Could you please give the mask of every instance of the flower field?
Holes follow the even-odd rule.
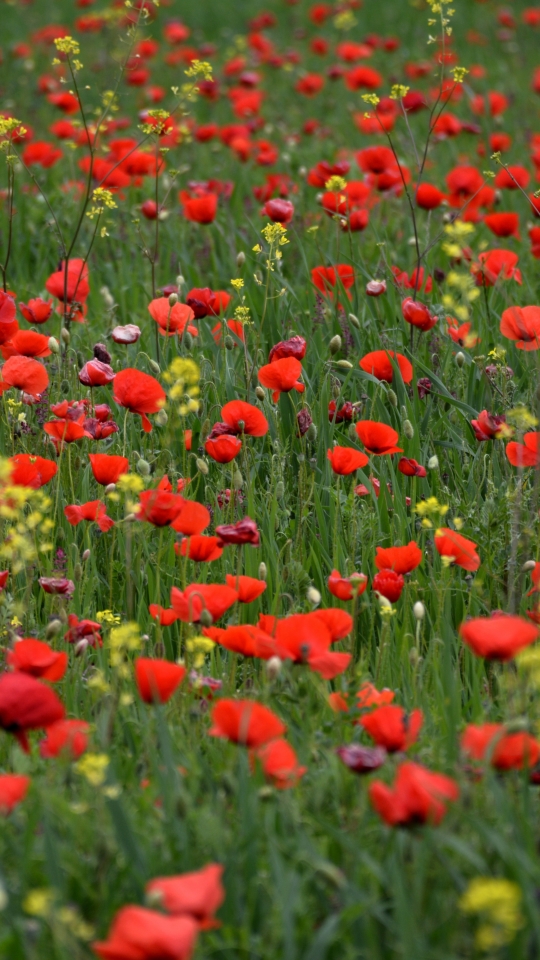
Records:
[[[285,0],[187,4],[177,0],[24,0],[3,3],[0,71],[0,959],[25,960],[459,960],[463,958],[537,958],[540,954],[540,300],[540,6],[484,0],[345,0],[337,3]]]

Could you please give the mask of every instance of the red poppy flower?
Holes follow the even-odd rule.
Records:
[[[19,329],[19,325],[16,319],[16,311],[15,302],[12,296],[0,289],[0,343],[4,343],[15,335]]]
[[[344,76],[346,85],[349,90],[354,91],[364,88],[370,90],[376,89],[382,85],[383,81],[383,77],[377,70],[363,65],[359,65],[346,72]]]
[[[265,777],[278,789],[288,789],[296,786],[303,775],[307,772],[307,767],[299,765],[297,756],[291,745],[284,738],[278,738],[264,745],[257,750],[256,755],[261,764]]]
[[[277,222],[284,225],[290,223],[294,215],[295,209],[293,203],[287,200],[279,198],[269,199],[264,206],[261,212],[270,218],[273,222]]]
[[[404,451],[395,445],[399,438],[397,433],[393,428],[386,424],[374,421],[364,420],[357,423],[355,429],[360,440],[370,454],[377,455],[393,454],[398,452],[402,453]]]
[[[187,191],[180,191],[179,198],[183,208],[183,213],[186,220],[204,225],[208,225],[214,221],[217,213],[218,201],[218,195],[213,193],[208,193],[202,196],[191,197]]]
[[[524,443],[522,444],[513,441],[507,444],[506,449],[506,455],[511,464],[516,467],[538,467],[540,464],[540,452],[539,448],[540,432],[533,432],[524,433],[523,439]]]
[[[171,605],[181,621],[194,623],[198,622],[203,610],[207,611],[213,621],[220,619],[228,609],[238,601],[238,594],[236,590],[227,585],[206,583],[208,584],[191,584],[183,591],[175,587],[171,588]]]
[[[533,624],[518,616],[497,613],[490,616],[473,618],[460,625],[459,633],[465,644],[472,650],[475,655],[489,659],[505,661],[510,660],[537,639],[539,635],[538,628]]]
[[[340,423],[352,421],[355,411],[353,404],[346,400],[338,410],[336,402],[337,401],[331,400],[328,406],[328,418],[330,422],[338,424]]]
[[[119,372],[115,377],[113,391],[113,398],[117,404],[141,416],[143,429],[147,433],[153,429],[147,414],[156,413],[165,405],[166,397],[164,390],[154,377],[132,368],[128,368]]]
[[[505,415],[492,415],[486,410],[482,410],[477,419],[471,421],[471,426],[475,434],[476,440],[480,442],[503,438],[511,433],[511,429],[506,423]]]
[[[186,304],[177,302],[172,307],[168,297],[163,297],[152,300],[148,306],[148,311],[158,325],[160,333],[165,336],[173,336],[177,334],[181,337],[186,328],[192,336],[198,336],[198,329],[191,322],[194,318],[193,310]]]
[[[327,458],[330,462],[333,472],[339,475],[348,475],[363,467],[369,462],[369,458],[362,452],[348,447],[335,446],[327,451]]]
[[[393,691],[387,688],[379,691],[374,685],[369,682],[365,682],[357,693],[357,705],[358,709],[367,709],[373,706],[380,706],[390,704],[394,699],[395,695]]]
[[[90,730],[90,725],[84,721],[74,719],[58,720],[46,729],[46,737],[39,743],[39,752],[43,759],[55,758],[61,755],[68,757],[72,760],[78,760],[87,750]]]
[[[338,570],[333,569],[328,579],[328,589],[332,595],[343,601],[348,601],[361,595],[365,590],[367,586],[367,577],[361,573],[354,573],[348,577],[342,577]]]
[[[209,511],[204,505],[194,501],[184,499],[179,512],[171,524],[172,529],[187,536],[192,536],[201,534],[210,524],[211,518]]]
[[[209,315],[216,316],[225,310],[231,299],[230,295],[223,291],[213,291],[209,288],[193,288],[186,296],[186,303],[193,311],[195,318],[201,319]]]
[[[12,812],[15,807],[24,800],[28,791],[31,781],[29,777],[23,775],[11,774],[0,774],[0,814],[6,816]]]
[[[66,672],[68,660],[67,653],[54,651],[47,643],[33,638],[25,638],[16,641],[12,649],[7,651],[6,662],[16,671],[21,671],[32,676],[52,682],[56,682],[62,679]]]
[[[364,372],[369,373],[377,379],[381,381],[392,383],[394,374],[394,367],[391,360],[398,366],[404,383],[409,384],[413,377],[413,367],[406,357],[393,351],[379,350],[367,354],[359,361],[359,365]]]
[[[179,546],[179,552],[181,556],[186,556],[191,560],[198,562],[211,562],[220,558],[223,552],[224,546],[217,536],[192,535],[183,539]]]
[[[160,605],[156,604],[150,604],[148,609],[151,617],[155,620],[162,626],[169,626],[176,622],[178,618],[174,610],[164,608]]]
[[[168,914],[193,917],[201,929],[208,929],[219,925],[213,916],[225,900],[225,892],[222,881],[223,866],[219,864],[209,864],[202,869],[176,876],[154,878],[146,886],[145,890],[153,902],[158,902]]]
[[[228,434],[223,434],[214,438],[208,438],[205,444],[205,452],[216,462],[225,464],[231,462],[238,454],[242,447],[242,443],[236,436]]]
[[[366,774],[378,769],[383,765],[387,758],[387,752],[381,747],[366,747],[359,744],[352,743],[336,749],[336,753],[344,764],[352,771],[359,774]]]
[[[493,234],[498,237],[503,238],[514,236],[519,240],[519,217],[517,213],[505,212],[499,212],[486,215],[484,218],[484,223]]]
[[[254,701],[244,700],[222,699],[213,707],[211,715],[212,721],[212,726],[209,731],[209,735],[229,740],[243,746],[250,748],[258,748],[279,737],[286,732],[286,728],[282,721],[268,708]]]
[[[516,190],[521,189],[525,190],[530,180],[530,174],[522,165],[511,165],[506,168],[501,168],[498,172],[495,178],[494,183],[495,188],[500,189]]]
[[[540,307],[534,306],[517,307],[513,306],[503,311],[500,326],[501,334],[511,340],[516,341],[516,348],[531,352],[540,348]]]
[[[9,571],[0,571],[0,591],[4,589],[6,586],[9,576]]]
[[[76,526],[83,521],[95,522],[102,532],[106,532],[114,526],[114,521],[106,514],[106,506],[102,501],[96,500],[80,505],[69,505],[64,508],[64,513],[68,521],[71,525]]]
[[[239,400],[235,400],[228,403],[222,408],[221,413],[222,420],[231,430],[231,432],[243,433],[250,436],[261,437],[267,433],[269,428],[268,421],[260,409],[249,403]]]
[[[53,723],[64,718],[64,707],[52,689],[26,673],[17,672],[0,675],[0,727],[7,732],[14,734],[23,750],[29,753],[29,745],[27,735],[28,730],[48,727]]]
[[[117,913],[106,941],[93,942],[91,946],[95,954],[103,960],[167,960],[190,960],[195,945],[199,926],[190,916],[168,917],[159,912],[136,906],[125,906]]]
[[[409,715],[402,707],[392,704],[380,706],[360,719],[359,723],[367,732],[378,746],[382,747],[390,753],[404,751],[416,742],[423,723],[423,715],[421,710],[415,709]]]
[[[383,820],[391,826],[405,826],[428,822],[438,825],[445,815],[448,801],[456,801],[459,796],[459,787],[452,778],[430,771],[417,763],[405,762],[398,769],[393,788],[389,787],[381,781],[374,781],[369,788],[369,795],[372,806]]]
[[[63,443],[67,443],[76,442],[89,435],[86,431],[83,423],[65,419],[59,419],[45,423],[43,429],[50,437],[57,451]]]
[[[267,633],[275,638],[280,647],[287,652],[287,657],[298,663],[307,663],[310,669],[318,673],[325,679],[332,679],[346,670],[351,660],[351,654],[335,653],[329,649],[333,642],[350,632],[353,619],[344,611],[319,611],[308,614],[297,614],[281,619],[266,615],[260,616],[258,626]],[[336,620],[336,614],[341,618]]]
[[[428,210],[432,210],[438,208],[446,198],[444,193],[435,186],[428,183],[422,183],[417,188],[415,196],[416,204],[423,209]]]
[[[50,355],[51,351],[49,347],[49,338],[42,334],[29,330],[18,330],[11,338],[2,344],[0,348],[2,355],[6,361],[9,357],[18,356],[22,356],[34,358],[43,358]]]
[[[447,331],[452,341],[462,347],[471,348],[481,342],[479,337],[475,333],[471,333],[472,323],[469,322],[458,325],[457,321],[451,317],[446,317],[448,325]]]
[[[27,304],[19,301],[19,308],[22,315],[30,324],[40,324],[46,322],[50,317],[53,311],[53,301],[43,300],[40,296],[29,300]]]
[[[454,563],[459,566],[468,571],[473,572],[479,568],[481,561],[476,551],[476,544],[455,531],[448,528],[441,528],[437,530],[434,540],[436,549],[441,557],[449,558],[449,562]]]
[[[387,285],[385,280],[376,280],[374,279],[369,281],[366,285],[366,293],[368,296],[375,297],[381,296],[382,294],[386,293]]]
[[[478,263],[471,264],[471,270],[477,286],[493,286],[499,278],[505,280],[514,279],[518,284],[522,285],[522,276],[517,264],[519,259],[518,255],[508,250],[497,249],[478,254]]]
[[[84,646],[102,646],[101,628],[101,624],[87,619],[83,619],[79,621],[75,614],[68,614],[68,621],[69,629],[64,635],[64,640],[69,643],[76,644],[80,644],[84,640]]]
[[[135,343],[140,339],[141,331],[137,325],[133,324],[127,324],[123,326],[116,326],[111,333],[112,338],[115,343],[128,344]]]
[[[248,516],[232,524],[225,524],[217,526],[215,532],[222,544],[231,545],[241,545],[248,544],[254,546],[259,546],[260,542],[260,535],[255,521],[251,520]]]
[[[419,566],[423,558],[422,552],[415,541],[410,541],[408,545],[404,546],[398,546],[387,548],[377,547],[376,552],[375,565],[378,570],[392,570],[399,574],[406,574],[411,572]]]
[[[437,316],[431,314],[428,307],[424,304],[414,300],[410,296],[402,301],[402,313],[406,322],[424,332],[426,332],[433,328],[437,322]]]
[[[526,732],[506,733],[504,724],[487,723],[480,725],[468,724],[461,738],[461,748],[465,754],[476,760],[488,759],[491,766],[498,770],[522,769],[534,767],[540,759],[540,745],[535,738]]]
[[[10,357],[4,364],[1,370],[0,392],[3,392],[11,387],[14,387],[21,390],[39,400],[49,384],[48,374],[44,365],[38,361],[24,356],[15,355]]]
[[[284,659],[290,658],[289,652],[277,642],[277,640],[265,631],[257,627],[248,624],[241,626],[231,626],[224,629],[213,627],[203,629],[203,634],[230,651],[248,657],[254,657],[267,660],[274,656]]]
[[[91,387],[102,386],[107,385],[115,379],[115,374],[110,364],[101,361],[97,359],[94,359],[85,363],[79,372],[78,376],[79,380],[83,385]]]
[[[295,85],[295,90],[299,93],[307,97],[312,97],[318,94],[324,86],[324,78],[319,74],[311,73],[305,75],[298,80]]]
[[[127,457],[105,454],[89,454],[88,456],[94,477],[99,484],[105,486],[116,483],[121,476],[129,471],[129,461]]]
[[[135,658],[135,675],[138,691],[143,702],[150,704],[158,702],[166,704],[186,675],[186,670],[184,666],[163,659]]]
[[[57,464],[53,461],[37,456],[30,454],[18,454],[8,459],[12,469],[11,470],[10,482],[15,485],[32,487],[34,489],[38,489],[48,483],[56,475],[58,468]]]
[[[90,291],[88,279],[88,267],[82,259],[69,259],[67,270],[67,283],[66,285],[65,262],[62,261],[60,270],[50,275],[45,285],[48,292],[62,302],[64,301],[64,291],[66,286],[66,305],[73,302],[84,303],[88,296]]]
[[[267,586],[266,582],[262,580],[248,576],[238,576],[229,574],[225,577],[227,585],[238,592],[238,602],[247,604],[252,602],[260,596],[266,590]]]
[[[392,603],[398,601],[405,585],[404,577],[392,570],[384,569],[375,575],[372,582],[372,589],[380,594]]]
[[[232,319],[224,321],[220,321],[212,328],[212,335],[216,343],[220,344],[222,342],[223,332],[223,322],[225,323],[227,330],[243,343],[245,342],[244,327],[243,322]],[[238,345],[233,341],[235,347]]]
[[[43,590],[47,593],[52,595],[71,596],[75,589],[74,582],[64,577],[40,577],[38,581]]]
[[[411,458],[401,457],[397,465],[399,471],[406,476],[415,476],[423,478],[427,476],[426,468],[419,464],[415,459]]]
[[[158,489],[144,491],[139,494],[139,502],[136,515],[138,520],[145,521],[150,523],[157,527],[162,527],[171,525],[180,512],[184,503],[184,499],[181,495],[168,492]]]
[[[286,341],[282,341],[272,347],[269,354],[268,362],[272,363],[279,359],[284,359],[289,357],[293,357],[300,361],[304,358],[307,346],[306,340],[300,336],[295,336]]]
[[[268,364],[261,367],[258,372],[258,378],[261,385],[272,390],[272,399],[276,404],[281,393],[293,390],[302,393],[305,389],[305,385],[299,381],[302,371],[302,367],[301,362],[293,357],[288,357],[275,360]]]
[[[353,267],[345,264],[340,264],[333,267],[329,267],[319,266],[312,269],[311,274],[312,281],[315,286],[324,296],[329,296],[332,300],[337,287],[339,293],[339,286],[343,286],[349,299],[352,295],[348,292],[354,283],[355,276]]]

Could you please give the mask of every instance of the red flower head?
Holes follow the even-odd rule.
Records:
[[[299,765],[297,756],[291,745],[284,738],[278,738],[264,745],[257,750],[256,755],[261,764],[265,777],[278,789],[288,789],[296,786],[303,775],[307,772],[307,768]]]
[[[332,400],[328,406],[328,418],[331,423],[340,423],[352,421],[355,411],[353,404],[346,400],[338,410],[336,401]],[[311,424],[311,419],[306,429],[307,430]]]
[[[115,377],[113,391],[113,398],[117,404],[141,416],[143,429],[147,433],[153,429],[147,414],[156,413],[163,407],[166,401],[166,395],[161,386],[155,378],[147,374],[132,368],[128,368],[119,372]]]
[[[207,584],[190,584],[183,592],[176,587],[171,588],[171,605],[181,621],[194,623],[199,622],[203,610],[207,611],[214,622],[219,619],[238,601],[238,592],[228,585],[205,583]]]
[[[332,595],[343,601],[348,601],[361,595],[365,590],[367,586],[367,577],[362,573],[354,573],[348,577],[342,577],[338,570],[333,569],[327,581],[329,590]]]
[[[345,264],[340,264],[333,267],[329,267],[319,266],[312,269],[311,274],[312,281],[316,288],[324,295],[332,299],[337,288],[338,293],[341,286],[345,289],[350,300],[351,294],[348,292],[354,283],[355,276],[353,267]]]
[[[102,646],[101,628],[101,624],[87,619],[79,620],[75,614],[69,614],[68,619],[69,629],[64,635],[65,642],[77,644],[84,640],[84,646]]]
[[[519,239],[519,218],[518,213],[502,212],[487,214],[484,218],[484,223],[495,236],[502,238],[513,236]]]
[[[348,475],[363,467],[369,463],[369,458],[363,453],[353,448],[336,446],[327,451],[327,458],[330,462],[333,472],[339,475]]]
[[[444,193],[435,186],[428,183],[422,183],[417,187],[415,198],[417,206],[427,210],[433,210],[440,206],[446,198]]]
[[[377,379],[384,382],[392,383],[394,374],[394,367],[391,360],[397,365],[400,371],[403,382],[407,384],[411,382],[413,375],[413,367],[407,358],[400,354],[393,351],[379,350],[367,354],[359,361],[359,365],[364,372],[369,373]]]
[[[191,322],[194,318],[194,313],[190,306],[178,302],[171,306],[168,297],[163,297],[152,300],[148,307],[149,313],[158,325],[160,333],[165,336],[173,336],[177,334],[181,337],[186,328],[194,336],[198,336],[198,330]]]
[[[225,404],[221,411],[221,416],[224,423],[235,433],[243,433],[248,436],[261,437],[267,434],[269,428],[268,421],[260,409],[249,403],[240,400],[236,400]]]
[[[268,216],[273,222],[277,222],[283,225],[290,223],[294,215],[294,207],[293,203],[287,200],[279,198],[275,198],[267,201],[261,212],[264,215]]]
[[[48,727],[53,723],[64,718],[64,707],[52,689],[26,673],[16,672],[14,673],[4,673],[0,678],[0,727],[7,732],[14,734],[25,752],[29,752],[29,745],[27,735],[28,730]]]
[[[387,757],[387,752],[381,747],[366,747],[359,744],[352,743],[336,749],[336,753],[344,764],[352,771],[359,774],[370,773],[380,768],[384,763]]]
[[[476,551],[476,544],[455,531],[448,528],[440,528],[436,533],[434,540],[436,549],[442,558],[449,558],[449,563],[454,563],[467,571],[474,572],[479,568],[481,561]]]
[[[114,526],[114,521],[106,514],[106,506],[102,501],[96,500],[80,505],[67,505],[64,509],[64,513],[68,521],[72,526],[76,526],[83,521],[95,522],[102,532],[106,532]]]
[[[426,477],[427,473],[426,468],[419,464],[415,459],[411,458],[401,457],[397,465],[399,471],[406,476]]]
[[[28,454],[18,454],[8,459],[11,465],[11,475],[10,479],[12,484],[31,487],[36,490],[47,484],[56,475],[58,468],[57,464],[53,461],[41,457]]]
[[[74,582],[64,577],[40,577],[38,581],[43,590],[47,593],[53,595],[58,595],[70,597],[74,593],[75,589]]]
[[[94,477],[99,484],[105,486],[116,483],[121,476],[129,471],[129,462],[128,458],[122,456],[102,454],[89,454],[88,456]]]
[[[211,562],[220,558],[223,552],[224,547],[217,536],[192,535],[183,539],[179,547],[179,552],[181,556],[186,556],[191,560],[198,562]]]
[[[300,361],[304,358],[307,346],[306,340],[300,336],[295,336],[286,341],[282,341],[271,348],[269,355],[269,363],[273,363],[277,360],[292,357]]]
[[[160,605],[156,604],[150,604],[148,609],[151,617],[155,620],[162,626],[169,626],[178,620],[176,613],[171,608],[164,608]]]
[[[475,655],[489,659],[505,661],[513,659],[520,651],[528,646],[538,638],[539,632],[537,626],[518,616],[502,614],[494,614],[490,616],[473,618],[462,624],[459,630],[460,635],[466,645],[472,650]]]
[[[272,398],[274,402],[277,402],[281,393],[295,390],[301,393],[305,391],[305,386],[298,380],[302,373],[302,367],[301,362],[293,357],[287,357],[282,359],[278,359],[268,364],[261,367],[258,372],[258,378],[261,385],[272,390]]]
[[[117,913],[106,941],[92,943],[92,950],[102,960],[190,960],[196,942],[199,926],[190,916],[168,917],[159,912],[136,906],[125,906]]]
[[[37,360],[22,356],[11,356],[4,364],[1,370],[0,393],[12,387],[19,389],[39,400],[41,396],[48,387],[49,379],[45,366]]]
[[[167,703],[187,673],[185,667],[163,659],[137,658],[135,662],[135,674],[138,691],[141,698],[145,703]]]
[[[216,437],[207,439],[205,446],[206,453],[214,460],[219,463],[229,463],[237,456],[242,447],[242,442],[236,436],[226,433]]]
[[[139,503],[137,511],[137,519],[148,522],[158,527],[162,527],[171,525],[180,512],[184,503],[184,498],[180,495],[158,489],[144,491],[139,494]]]
[[[243,603],[250,603],[257,599],[266,590],[267,586],[266,581],[247,576],[238,576],[229,574],[225,576],[227,585],[238,592],[238,602]]]
[[[29,300],[27,304],[19,301],[19,308],[22,315],[32,325],[44,323],[50,318],[53,310],[53,305],[52,301],[44,300],[40,297]]]
[[[355,429],[360,440],[370,454],[377,455],[393,454],[398,452],[402,453],[404,451],[395,445],[399,438],[397,433],[393,428],[386,424],[374,421],[364,420],[357,423]]]
[[[426,332],[433,328],[437,322],[437,316],[431,314],[428,307],[424,304],[414,300],[410,296],[402,301],[402,313],[406,322],[424,332]]]
[[[65,756],[72,760],[77,760],[83,755],[88,746],[88,737],[90,730],[89,723],[76,719],[58,720],[46,729],[46,737],[39,743],[39,751],[42,759],[55,758],[61,755]]]
[[[0,289],[0,343],[4,343],[16,334],[19,328],[16,318],[16,309],[15,302],[12,296]]]
[[[171,525],[174,530],[188,536],[200,535],[210,523],[211,519],[208,509],[203,505],[196,501],[184,500],[182,504],[179,512]]]
[[[31,781],[29,777],[23,775],[9,774],[0,774],[0,814],[6,816],[12,812],[15,807],[25,799]]]
[[[386,293],[387,285],[385,280],[381,280],[371,279],[366,285],[366,293],[368,296],[375,297],[381,296],[382,294]]]
[[[367,732],[378,746],[382,747],[389,753],[404,751],[416,742],[423,723],[423,715],[421,710],[415,709],[408,715],[402,707],[392,704],[380,706],[360,719],[359,723]]]
[[[357,706],[360,710],[369,708],[373,706],[381,706],[391,703],[394,699],[395,695],[393,691],[387,688],[380,691],[371,683],[365,682],[357,693]]]
[[[48,292],[62,302],[64,301],[64,290],[66,294],[65,302],[69,305],[73,302],[84,303],[89,295],[90,289],[88,279],[88,268],[82,259],[71,259],[68,264],[67,273],[67,284],[65,284],[65,264],[63,260],[60,270],[50,275],[45,285]]]
[[[51,351],[49,347],[49,337],[30,330],[18,330],[11,338],[1,345],[0,349],[4,359],[15,356],[22,356],[36,358],[43,358],[50,355]]]
[[[251,520],[248,516],[235,523],[216,526],[216,534],[222,544],[231,545],[240,545],[249,544],[253,546],[259,546],[260,542],[260,535],[255,521]]]
[[[381,781],[374,781],[369,788],[369,795],[372,806],[383,820],[391,826],[407,826],[429,822],[438,825],[446,814],[447,801],[456,801],[460,795],[458,785],[449,777],[430,771],[417,763],[405,762],[399,766],[393,788],[389,787]]]
[[[50,682],[56,682],[62,679],[66,672],[68,659],[67,653],[54,651],[47,643],[33,638],[26,638],[16,641],[12,649],[7,652],[6,663],[13,669]]]
[[[517,349],[528,351],[534,351],[540,348],[540,306],[529,306],[521,307],[513,306],[503,311],[500,326],[500,332],[509,339],[515,341]]]
[[[286,727],[279,718],[268,708],[254,701],[244,700],[223,699],[212,708],[212,726],[208,733],[212,736],[223,738],[249,748],[258,748],[279,737],[286,732]]]
[[[184,217],[189,221],[205,225],[212,223],[215,219],[217,212],[218,202],[218,198],[217,194],[211,193],[207,193],[202,196],[192,197],[187,191],[180,191],[179,198],[182,204]]]
[[[79,372],[78,377],[80,382],[84,385],[90,387],[102,386],[107,385],[115,379],[115,374],[110,364],[101,361],[97,359],[93,359],[85,364]]]
[[[208,929],[217,925],[214,915],[225,899],[225,892],[222,882],[223,866],[216,864],[209,864],[200,870],[176,876],[154,878],[147,884],[145,890],[154,902],[158,902],[168,914],[192,917],[199,925],[201,929]]]
[[[387,548],[377,547],[376,552],[375,565],[378,570],[392,570],[396,573],[401,574],[406,574],[411,572],[419,566],[423,558],[422,552],[415,541],[410,541],[408,545]]]
[[[503,724],[486,723],[481,725],[470,724],[466,728],[461,738],[461,747],[464,753],[475,760],[488,760],[491,766],[498,770],[520,769],[535,767],[540,758],[540,744],[529,734],[525,732],[507,733]]]
[[[405,585],[405,581],[402,575],[388,569],[384,569],[375,575],[372,582],[372,589],[380,594],[392,603],[397,601],[400,597],[403,589]]]
[[[499,249],[484,252],[479,254],[477,264],[472,264],[471,269],[477,286],[493,286],[499,278],[505,280],[514,279],[518,284],[522,284],[521,271],[517,269],[518,255],[508,250]]]
[[[134,324],[127,324],[123,326],[116,326],[111,333],[111,337],[115,343],[126,344],[136,343],[140,338],[141,334],[140,328]]]
[[[492,415],[487,410],[483,410],[478,416],[478,420],[472,420],[471,425],[477,441],[482,442],[494,439],[501,439],[511,434],[511,428],[507,426],[505,415]]]
[[[186,303],[193,311],[195,318],[201,319],[209,315],[216,316],[225,310],[231,298],[230,295],[222,291],[215,292],[208,288],[194,288],[186,295]]]
[[[540,464],[540,452],[539,448],[540,436],[540,432],[529,432],[523,435],[523,444],[513,441],[507,444],[506,449],[506,455],[511,464],[516,467],[538,467]]]

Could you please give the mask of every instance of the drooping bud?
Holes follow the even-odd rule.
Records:
[[[265,392],[263,388],[259,386],[257,386],[255,390],[255,393],[259,401],[264,401],[265,397]]]
[[[387,396],[390,404],[395,408],[397,408],[398,404],[398,399],[396,393],[390,388],[387,392]]]
[[[201,458],[196,458],[196,465],[199,472],[205,476],[209,474],[209,469],[208,465],[205,460]]]
[[[349,313],[348,315],[348,319],[351,325],[357,329],[361,329],[361,326],[359,318],[354,314],[353,313]]]
[[[266,666],[266,670],[269,680],[275,680],[281,671],[282,665],[282,660],[277,656],[272,656],[267,662]]]
[[[308,429],[307,433],[307,437],[310,442],[314,443],[317,441],[318,431],[317,424],[311,423]]]
[[[52,353],[59,354],[60,348],[57,338],[51,336],[48,341],[48,346]]]
[[[141,457],[137,462],[136,469],[139,474],[144,477],[148,477],[151,473],[151,469],[150,465],[146,460]]]
[[[424,619],[425,615],[425,605],[420,601],[416,601],[413,607],[413,612],[415,619],[419,621]]]
[[[155,423],[159,426],[165,426],[168,422],[168,415],[165,409],[163,408],[159,410],[155,418]]]
[[[243,251],[239,251],[237,255],[236,260],[237,267],[242,267],[245,263],[246,257],[244,252]]]
[[[82,555],[82,562],[87,562],[91,555],[91,550],[87,548],[88,549],[85,549]]]
[[[62,623],[60,619],[55,619],[50,621],[46,629],[45,636],[46,640],[51,640],[59,634],[62,629]]]
[[[244,483],[244,479],[240,470],[236,469],[232,479],[233,489],[237,491],[241,490]]]
[[[202,609],[200,616],[200,622],[202,626],[207,627],[212,626],[213,622],[213,617],[208,609]]]
[[[71,336],[69,330],[67,330],[64,326],[61,331],[61,337],[62,341],[66,344],[70,344]]]
[[[465,356],[461,351],[456,354],[455,359],[456,365],[460,368],[462,368],[465,362]]]
[[[157,375],[161,374],[161,370],[159,365],[155,360],[151,359],[149,359],[149,365],[152,371]]]
[[[335,335],[331,340],[329,344],[329,350],[331,355],[334,355],[341,350],[342,346],[342,339],[340,335]]]
[[[409,419],[405,419],[403,423],[403,431],[407,439],[413,439],[414,435],[414,429]]]
[[[233,350],[235,345],[233,340],[231,336],[230,335],[226,335],[224,339],[224,344],[226,349],[229,351]]]
[[[266,581],[267,575],[267,568],[265,563],[263,562],[262,561],[259,565],[258,575],[259,579]]]

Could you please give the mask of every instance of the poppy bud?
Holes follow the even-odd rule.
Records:
[[[349,370],[353,369],[353,364],[350,362],[344,359],[339,359],[341,360],[336,361],[336,365],[340,368],[345,370]]]
[[[167,413],[165,409],[160,409],[155,417],[155,423],[159,426],[165,426],[168,422],[168,417]]]
[[[461,351],[456,354],[455,359],[456,365],[460,368],[462,368],[464,364],[465,360],[465,356]]]
[[[176,285],[180,288],[184,285],[185,281],[185,278],[180,273],[176,278]]]
[[[111,356],[109,352],[104,344],[99,342],[94,345],[93,350],[94,357],[98,360],[106,364],[111,364]]]
[[[413,612],[415,619],[419,621],[423,619],[425,615],[425,609],[424,605],[421,601],[417,601],[413,607]]]
[[[281,671],[282,665],[282,660],[277,656],[272,656],[267,662],[266,666],[266,670],[269,680],[275,680]]]
[[[239,251],[236,258],[236,262],[238,267],[242,267],[245,263],[246,257],[245,258],[245,253],[243,251]]]
[[[311,605],[315,607],[319,605],[321,601],[321,594],[317,589],[312,586],[310,586],[307,591],[306,596],[308,601]]]
[[[148,477],[151,473],[151,469],[149,463],[141,457],[137,462],[136,469],[139,474],[144,477]]]
[[[204,443],[208,437],[208,436],[211,431],[211,421],[207,418],[203,423],[201,428],[200,437],[201,443]]]
[[[265,392],[263,388],[259,386],[257,386],[255,390],[255,393],[257,397],[262,402],[265,398]]]
[[[171,293],[168,298],[169,306],[172,307],[178,302],[178,297],[177,293]]]
[[[439,462],[438,457],[435,455],[428,460],[427,465],[428,469],[433,470],[437,469],[439,466]]]
[[[114,308],[115,304],[114,298],[112,296],[108,287],[104,286],[100,288],[100,292],[103,298],[105,305],[108,310],[112,310]]]
[[[65,627],[68,623],[68,615],[66,609],[62,606],[59,611],[58,616],[58,617]]]
[[[64,343],[69,344],[71,339],[71,336],[69,331],[64,327],[61,331],[61,338]]]
[[[329,350],[331,355],[333,355],[340,351],[342,347],[342,341],[341,336],[335,335],[331,340],[329,344]]]
[[[202,626],[207,627],[212,626],[213,620],[212,616],[208,609],[202,609],[199,620]]]
[[[61,393],[65,395],[69,395],[71,391],[70,382],[64,379],[61,383]]]
[[[59,619],[55,619],[50,621],[47,627],[45,635],[46,640],[50,640],[57,636],[62,629],[62,623]]]
[[[354,442],[357,442],[358,438],[354,424],[350,423],[348,430],[348,435],[350,440]]]
[[[235,470],[232,481],[234,491],[235,490],[241,490],[244,483],[242,474],[239,470]]]
[[[210,472],[206,461],[200,458],[196,458],[196,465],[199,472],[206,476]]]
[[[348,319],[352,326],[353,326],[357,329],[361,329],[361,325],[359,320],[357,316],[349,312]]]
[[[405,419],[403,422],[403,432],[408,439],[413,439],[414,435],[414,429],[409,419]]]
[[[83,638],[77,642],[75,646],[75,656],[81,656],[85,652],[89,645],[89,640]]]
[[[161,372],[160,368],[158,363],[152,359],[149,360],[149,365],[151,369],[155,374],[159,375]]]
[[[48,346],[52,353],[59,354],[60,348],[57,338],[51,336],[48,340]]]
[[[418,664],[420,658],[419,657],[418,649],[414,645],[409,652],[409,659],[412,666],[414,666]]]
[[[526,572],[534,569],[537,563],[533,560],[529,560],[524,563],[522,567],[522,572]]]
[[[105,488],[105,495],[107,495],[112,492],[116,490],[116,484],[114,483],[109,483]]]
[[[76,563],[74,566],[73,578],[75,582],[79,582],[82,578],[82,566],[80,563]]]
[[[317,427],[313,422],[308,429],[307,433],[307,437],[310,442],[315,443],[317,440],[318,431]]]
[[[276,484],[275,492],[277,500],[278,499],[282,499],[284,496],[285,489],[283,481],[278,481]]]
[[[395,408],[397,408],[398,404],[398,399],[396,393],[391,389],[390,388],[387,392],[387,396],[390,404]]]
[[[267,575],[267,568],[265,563],[263,562],[259,563],[258,577],[261,581],[262,580],[266,581]]]
[[[236,424],[238,429],[241,433],[244,431],[245,427],[245,421],[241,419],[239,419]]]
[[[85,562],[90,558],[91,554],[91,550],[87,548],[83,553],[82,556],[82,561]]]
[[[184,345],[186,350],[191,350],[193,346],[193,338],[189,331],[185,330],[182,339]]]
[[[224,344],[226,349],[230,352],[234,347],[234,342],[231,336],[227,335],[224,340]]]

